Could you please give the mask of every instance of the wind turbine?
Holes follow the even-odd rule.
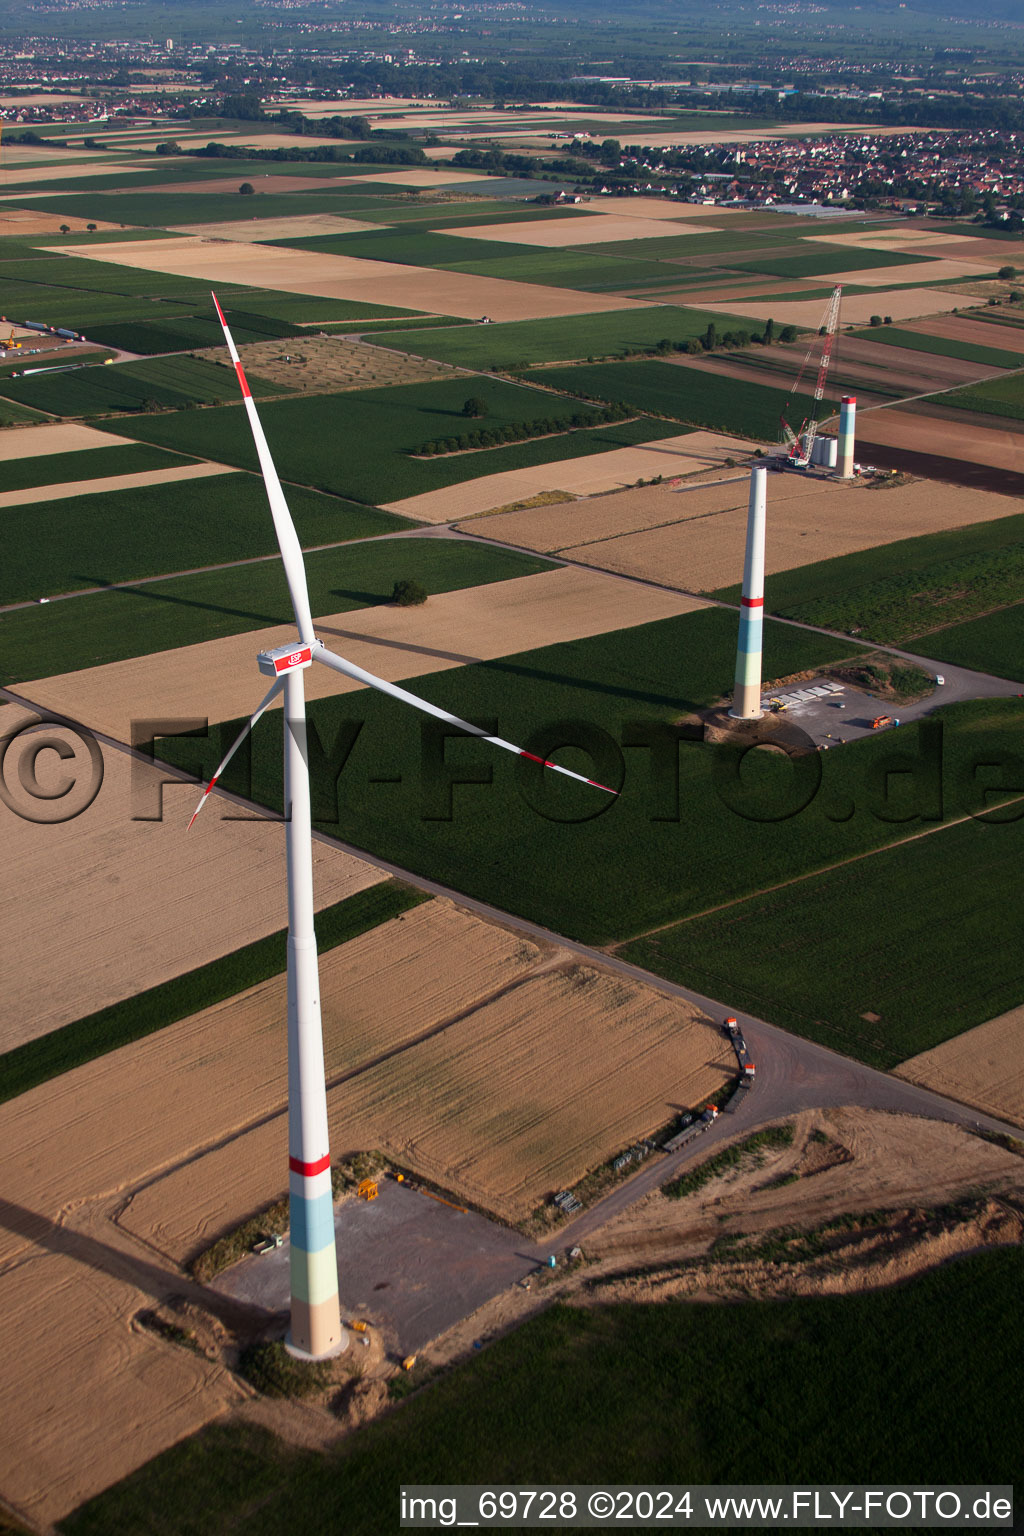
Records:
[[[271,510],[298,632],[298,641],[258,654],[259,671],[275,680],[212,777],[190,822],[190,828],[238,747],[279,693],[284,693],[284,798],[288,899],[287,972],[291,1327],[285,1346],[298,1358],[318,1360],[343,1352],[349,1342],[340,1320],[317,954],[314,924],[311,817],[303,673],[314,661],[502,749],[611,794],[618,792],[487,732],[334,654],[315,637],[301,547],[242,365],[216,294],[212,295],[241,390]]]

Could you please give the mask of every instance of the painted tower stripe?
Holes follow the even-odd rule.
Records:
[[[289,1156],[289,1167],[292,1172],[298,1173],[306,1177],[311,1177],[328,1169],[330,1165],[330,1157],[329,1153],[316,1161],[307,1163],[293,1156]]]

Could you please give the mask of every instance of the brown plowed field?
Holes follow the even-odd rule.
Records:
[[[733,478],[730,482],[677,492],[667,487],[649,487],[588,501],[522,510],[466,525],[506,542],[689,591],[710,591],[737,582],[742,574],[749,482]],[[1012,515],[1020,510],[1015,500],[981,491],[966,492],[924,481],[881,490],[855,482],[801,477],[794,473],[769,476],[769,527],[765,568],[772,573],[916,535]]]
[[[973,262],[942,258],[895,266],[837,272],[822,276],[821,282],[849,284],[877,289],[912,283],[928,284],[957,279],[971,279],[985,275],[993,271],[990,266]],[[892,294],[892,300],[898,298],[900,294]],[[887,299],[887,308],[891,310],[891,305]]]
[[[1024,355],[1024,329],[989,323],[973,318],[968,313],[959,315],[914,322],[906,327],[922,334],[970,343]]]
[[[873,344],[870,340],[843,336],[834,352],[829,371],[829,389],[834,400],[842,393],[853,392],[863,396],[875,389],[879,402],[896,392],[908,395],[924,394],[998,376],[1001,368],[888,345]],[[770,353],[720,355],[677,363],[682,367],[793,391],[804,365],[805,349],[798,346],[773,347]]]
[[[0,826],[6,877],[0,889],[0,924],[8,960],[0,970],[0,1052],[193,969],[287,925],[283,826],[260,819],[224,820],[230,808],[214,796],[188,838],[184,830],[200,795],[195,786],[169,785],[163,792],[163,821],[132,819],[158,814],[160,773],[112,749],[103,750],[103,781],[95,800],[73,820],[49,826],[30,822],[0,804]],[[321,908],[380,881],[381,873],[353,856],[314,843],[316,902]],[[38,770],[42,785],[59,771],[85,786],[91,783],[86,753],[79,747],[73,767],[58,763],[52,751],[41,757]],[[37,717],[11,704],[0,709],[0,730],[6,737]],[[57,733],[70,746],[74,742],[66,731]]]
[[[478,478],[386,504],[386,509],[428,522],[443,523],[480,514],[547,491],[562,490],[580,496],[592,496],[634,485],[638,480],[687,476],[722,466],[727,458],[743,457],[750,452],[748,443],[716,433],[697,432],[591,455],[489,475],[482,473]],[[482,472],[487,462],[485,452],[479,456]]]
[[[600,573],[558,568],[549,572],[431,597],[424,606],[408,608],[386,605],[317,619],[316,631],[328,646],[381,677],[397,680],[692,611],[700,601],[667,592],[641,592]],[[120,740],[128,740],[131,721],[152,716],[154,699],[160,701],[161,718],[225,720],[249,714],[261,693],[252,660],[257,652],[293,640],[294,627],[279,626],[24,684],[20,691],[49,708],[68,715]],[[362,686],[321,666],[307,673],[307,697],[314,698],[353,691]],[[263,729],[277,730],[277,702]]]
[[[497,321],[580,314],[637,307],[640,301],[496,279],[268,245],[241,246],[237,242],[184,238],[63,247],[68,254],[113,262],[140,270],[172,273],[212,282],[227,281],[289,292],[343,299],[476,319],[485,314]]]
[[[970,412],[958,412],[956,423],[930,416],[922,409],[896,405],[863,412],[858,416],[858,443],[862,458],[874,446],[961,462],[977,467],[979,477],[975,483],[984,485],[984,472],[1008,470],[1018,474],[1024,473],[1024,429],[1008,420],[1005,429],[975,423]]]
[[[1019,1007],[902,1063],[895,1071],[897,1075],[930,1088],[1006,1121],[1024,1126],[1024,1008]]]
[[[382,228],[383,226],[327,214],[303,215],[297,212],[296,216],[259,219],[250,222],[226,221],[222,223],[201,223],[175,226],[178,232],[199,237],[231,241],[241,244],[317,236],[338,235]]]

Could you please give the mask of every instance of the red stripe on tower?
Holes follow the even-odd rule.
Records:
[[[327,1154],[315,1162],[306,1163],[292,1156],[289,1157],[289,1169],[305,1177],[312,1177],[327,1170],[330,1165],[330,1156]]]
[[[745,597],[741,597],[741,605],[750,608],[758,608],[763,607],[763,598]]]

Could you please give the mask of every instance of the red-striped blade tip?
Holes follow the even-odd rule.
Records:
[[[216,294],[211,291],[211,296],[215,305],[221,325],[226,327],[226,320],[218,300]]]
[[[186,832],[190,831],[192,826],[206,802],[216,783],[219,775],[215,775],[209,783],[186,829]]]
[[[610,794],[617,796],[620,792],[596,781],[575,773],[552,761],[544,759],[537,755],[521,749],[519,755],[537,763],[546,768],[551,768],[570,775],[590,785]]]

